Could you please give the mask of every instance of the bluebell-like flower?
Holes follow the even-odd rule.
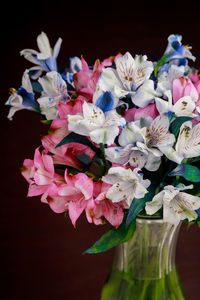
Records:
[[[167,60],[168,61],[172,59],[183,58],[187,58],[193,60],[194,62],[196,58],[194,57],[190,51],[190,49],[193,47],[186,45],[182,45],[181,40],[182,40],[182,36],[178,34],[173,34],[168,37],[168,45],[164,53],[164,55],[168,55]]]
[[[8,118],[11,120],[16,111],[23,110],[21,109],[26,109],[40,112],[39,105],[35,100],[34,95],[34,94],[31,83],[28,73],[28,70],[26,70],[23,75],[22,79],[22,83],[21,87],[17,90],[13,88],[9,89],[11,94],[10,96],[5,104],[11,106],[10,110],[9,111]]]
[[[161,72],[165,71],[167,72],[171,65],[172,64],[174,64],[179,67],[182,66],[187,66],[187,59],[191,59],[194,62],[196,58],[192,55],[190,49],[193,48],[187,45],[182,45],[181,40],[182,42],[182,36],[178,34],[173,34],[168,37],[168,44],[166,49],[163,55],[159,61],[157,63],[154,70],[154,75],[157,76],[157,71]]]
[[[20,52],[20,54],[24,56],[27,60],[35,64],[36,66],[29,69],[32,73],[32,74],[31,78],[36,79],[41,75],[42,71],[48,72],[49,71],[57,71],[57,64],[56,60],[59,52],[62,41],[60,37],[57,41],[53,49],[50,46],[49,40],[47,36],[43,31],[37,38],[37,44],[40,51],[40,52],[30,49],[25,49]]]

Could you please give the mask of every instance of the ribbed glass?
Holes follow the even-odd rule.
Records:
[[[181,225],[175,225],[164,222],[162,219],[155,219],[139,218],[136,219],[136,230],[131,240],[116,247],[112,269],[108,279],[102,290],[101,300],[184,300],[184,298],[175,263],[176,244],[179,231]]]

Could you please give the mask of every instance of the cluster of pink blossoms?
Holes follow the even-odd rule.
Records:
[[[44,136],[41,141],[43,146],[36,148],[33,160],[25,159],[21,170],[23,175],[29,184],[28,197],[41,195],[41,201],[48,204],[54,212],[61,213],[69,211],[69,216],[74,226],[81,213],[85,211],[88,222],[98,225],[104,223],[104,218],[114,226],[117,227],[121,224],[124,214],[123,209],[128,207],[125,201],[118,203],[112,203],[112,201],[106,198],[106,193],[110,185],[99,180],[95,182],[92,178],[81,172],[84,166],[77,158],[78,155],[87,154],[92,159],[95,154],[93,150],[86,146],[76,143],[72,143],[55,148],[62,139],[70,133],[68,127],[67,116],[82,113],[82,108],[84,101],[91,102],[102,68],[107,65],[111,65],[113,58],[106,59],[101,64],[98,59],[95,62],[92,75],[87,64],[83,57],[81,58],[82,66],[81,71],[77,72],[74,77],[76,96],[66,100],[66,103],[60,102],[58,105],[58,118],[54,119],[51,124],[48,135]],[[55,170],[55,165],[67,165],[80,171],[80,173],[73,175],[69,173],[67,168],[62,175]]]

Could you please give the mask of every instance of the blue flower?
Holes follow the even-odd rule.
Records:
[[[23,75],[22,80],[22,86],[17,90],[16,90],[12,88],[10,90],[10,96],[5,104],[11,106],[8,116],[8,117],[11,121],[13,116],[17,111],[24,109],[32,110],[35,111],[40,112],[39,104],[35,101],[34,94],[28,72],[28,70],[26,70]]]
[[[105,91],[107,92],[103,92],[101,96],[97,99],[95,104],[104,112],[106,112],[112,110],[114,107],[114,101],[112,93],[109,91]]]

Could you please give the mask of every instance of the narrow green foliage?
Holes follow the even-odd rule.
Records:
[[[101,152],[101,150],[99,148],[95,147],[93,143],[89,141],[89,139],[87,137],[77,134],[73,132],[70,133],[70,134],[63,138],[63,140],[55,147],[57,148],[63,145],[71,143],[77,143],[85,145],[89,147],[94,151],[97,153]]]
[[[158,70],[163,64],[167,62],[167,60],[170,55],[171,54],[164,54],[159,61],[158,60],[156,67],[155,65],[154,74],[155,78],[157,75]]]
[[[49,126],[51,125],[53,120],[41,120],[42,123]]]
[[[92,246],[87,250],[83,253],[91,254],[104,252],[114,247],[120,243],[122,243],[126,242],[132,237],[134,232],[136,229],[136,220],[133,221],[127,229],[126,226],[126,214],[124,218],[124,219],[120,226],[117,228],[113,227],[108,231]]]

